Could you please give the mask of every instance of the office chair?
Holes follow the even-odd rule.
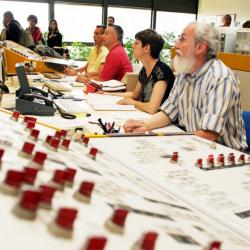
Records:
[[[250,151],[250,111],[243,111],[242,114],[245,125],[246,134],[248,147],[247,151]]]

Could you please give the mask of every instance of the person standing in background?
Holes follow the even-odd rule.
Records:
[[[225,16],[224,14],[222,21],[223,23],[221,27],[229,27],[231,24],[232,19],[231,15],[227,14]]]
[[[113,16],[109,16],[107,19],[107,26],[109,26],[114,25],[115,21],[115,18]]]
[[[29,15],[27,19],[28,23],[29,21],[29,26],[26,30],[32,35],[35,45],[39,45],[44,44],[43,37],[42,33],[39,27],[36,26],[38,22],[38,20],[36,16],[34,15]]]
[[[55,19],[51,19],[49,22],[48,32],[47,45],[52,48],[57,47],[62,47],[62,35],[59,31],[57,21]]]

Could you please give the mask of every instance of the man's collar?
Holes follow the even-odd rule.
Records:
[[[192,74],[188,74],[186,75],[190,75],[191,78],[196,78],[196,79],[200,77],[201,76],[206,73],[210,66],[214,61],[214,59],[211,59],[207,61],[193,73]]]

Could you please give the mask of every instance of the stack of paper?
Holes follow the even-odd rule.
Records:
[[[89,104],[96,110],[101,110],[124,111],[131,111],[138,110],[132,105],[121,105],[117,104],[118,101],[124,98],[122,97],[115,96],[100,94],[95,94],[89,93],[87,99]]]
[[[89,80],[93,83],[97,84],[97,85],[101,86],[103,91],[112,91],[110,92],[115,91],[122,90],[126,89],[126,85],[122,82],[116,80],[102,81],[104,82],[94,80],[94,79]]]

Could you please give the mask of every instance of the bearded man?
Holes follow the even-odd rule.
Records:
[[[168,98],[162,105],[159,112],[154,115],[145,122],[141,122],[133,120],[129,120],[125,123],[124,128],[125,132],[143,132],[168,125],[177,119],[179,123],[188,132],[194,132],[194,134],[209,140],[218,142],[235,149],[244,150],[247,148],[245,128],[242,116],[239,86],[239,82],[233,71],[216,58],[217,53],[220,48],[220,43],[219,34],[210,24],[193,22],[186,26],[181,35],[175,44],[175,49],[177,54],[174,59],[174,66],[177,76],[172,89]]]

